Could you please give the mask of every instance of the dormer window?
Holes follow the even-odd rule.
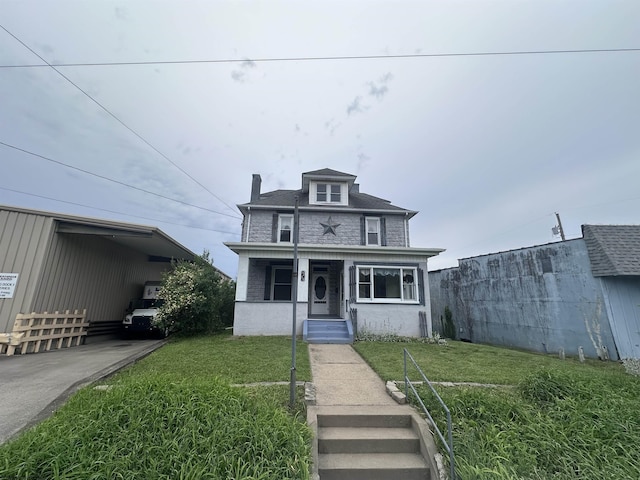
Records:
[[[346,205],[348,204],[347,197],[347,184],[335,183],[313,182],[310,189],[310,204],[321,204]]]
[[[341,186],[338,184],[323,184],[321,183],[317,185],[317,197],[316,195],[317,202],[326,203],[324,202],[335,203],[341,203]]]

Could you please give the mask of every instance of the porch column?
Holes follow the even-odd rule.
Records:
[[[242,253],[239,256],[239,260],[237,276],[236,289],[236,293],[235,300],[238,301],[243,301],[243,302],[247,300],[247,294],[249,274],[249,258],[246,254]]]
[[[297,301],[308,303],[309,285],[310,278],[309,265],[309,258],[299,257],[298,260],[298,272],[299,270],[298,280]]]

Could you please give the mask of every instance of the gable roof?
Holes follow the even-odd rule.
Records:
[[[327,168],[317,170],[303,173],[302,176],[302,192],[307,193],[309,189],[309,184],[311,180],[321,180],[328,181],[347,182],[350,189],[353,184],[357,176]]]
[[[594,277],[607,276],[640,275],[640,225],[582,225],[582,232],[587,249]]]

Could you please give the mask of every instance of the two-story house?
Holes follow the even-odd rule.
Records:
[[[297,287],[296,306],[297,331],[306,333],[308,326],[320,320],[346,324],[351,334],[354,330],[382,334],[388,333],[406,336],[431,335],[427,259],[436,255],[443,249],[409,247],[409,221],[417,212],[398,207],[383,199],[360,192],[355,176],[329,169],[302,173],[302,188],[297,190],[279,190],[261,193],[261,176],[254,173],[250,203],[237,205],[244,217],[241,241],[225,244],[239,256],[234,325],[234,335],[287,335],[291,333],[293,320],[292,293]],[[296,203],[298,208],[297,276],[293,277],[294,239],[294,215]]]

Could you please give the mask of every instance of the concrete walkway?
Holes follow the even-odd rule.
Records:
[[[147,355],[164,344],[164,340],[136,340],[132,341],[109,340],[41,353],[9,356],[0,355],[0,444],[22,431],[38,423],[49,416],[67,400],[69,396],[82,387],[109,375]]]
[[[326,406],[397,406],[397,404],[386,391],[385,384],[379,377],[350,345],[342,344],[308,344],[312,377],[312,381],[315,388],[315,403],[317,407]]]

